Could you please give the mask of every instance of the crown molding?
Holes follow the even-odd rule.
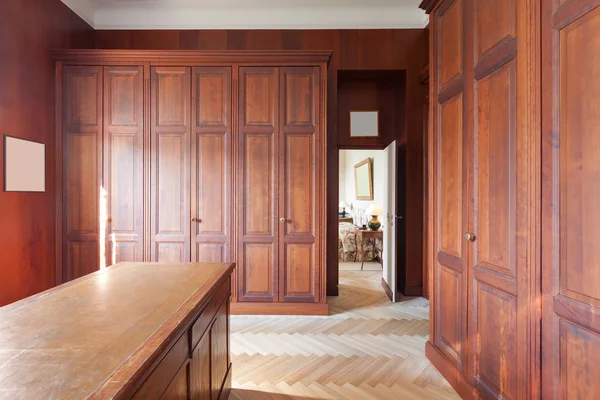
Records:
[[[160,30],[249,29],[422,29],[427,25],[428,19],[425,13],[414,6],[401,5],[383,6],[360,5],[340,7],[323,5],[316,7],[296,3],[292,6],[268,7],[253,6],[239,7],[226,7],[215,5],[199,7],[174,7],[164,3],[140,6],[135,6],[130,3],[126,5],[120,5],[113,3],[100,6],[89,0],[61,0],[96,30],[118,30],[122,29],[145,30]]]
[[[81,18],[89,25],[93,28],[95,28],[95,8],[90,0],[61,0],[66,6],[74,12]]]

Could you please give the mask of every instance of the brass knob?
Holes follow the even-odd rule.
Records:
[[[464,235],[466,241],[474,242],[476,239],[476,238],[475,234],[468,232]]]
[[[112,218],[108,217],[107,219],[106,217],[106,222],[112,222]]]
[[[195,217],[192,217],[191,220],[192,222],[196,222],[199,220]]]
[[[286,221],[286,219],[284,218],[280,218],[280,222],[283,223],[287,222]]]

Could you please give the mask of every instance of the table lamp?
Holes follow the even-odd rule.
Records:
[[[340,213],[340,217],[344,218],[346,215],[345,208],[350,206],[349,205],[346,201],[341,201],[339,204],[339,208],[341,208],[344,210]]]
[[[384,211],[382,207],[378,204],[373,203],[369,206],[366,211],[366,214],[372,216],[372,219],[368,222],[368,226],[371,230],[376,231],[381,227],[381,223],[378,220],[378,215],[383,215]]]

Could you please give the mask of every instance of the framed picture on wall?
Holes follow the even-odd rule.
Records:
[[[355,198],[358,200],[373,200],[372,162],[371,158],[367,158],[354,166],[355,188]]]
[[[379,137],[379,129],[378,125],[379,111],[350,111],[350,138],[365,138],[372,137],[374,138]]]
[[[3,154],[4,180],[4,192],[45,192],[45,145],[46,144],[14,137],[8,135],[4,135],[3,140],[4,150]]]

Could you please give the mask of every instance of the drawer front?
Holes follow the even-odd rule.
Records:
[[[231,282],[229,277],[224,280],[213,295],[209,303],[193,325],[191,329],[190,349],[189,350],[191,356],[196,346],[210,325],[221,303],[230,296],[231,290]]]
[[[178,373],[182,369],[186,370],[186,367],[182,368],[182,365],[188,361],[189,351],[188,335],[183,334],[142,385],[132,398],[137,399],[159,399],[167,389]]]

